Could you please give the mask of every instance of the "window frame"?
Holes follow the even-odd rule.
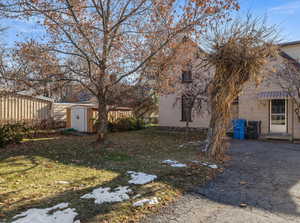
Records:
[[[192,119],[192,106],[189,106],[189,108],[186,108],[184,107],[188,105],[185,103],[186,102],[184,101],[189,99],[189,97],[183,95],[181,99],[181,121],[184,122],[190,122],[194,121]],[[189,112],[187,116],[186,109],[190,109],[189,110],[188,112]]]
[[[190,70],[182,70],[182,74],[181,77],[182,83],[191,83],[193,81],[192,78],[192,71]]]

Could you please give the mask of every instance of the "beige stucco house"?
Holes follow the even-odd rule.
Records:
[[[259,86],[249,81],[245,86],[243,91],[234,105],[232,109],[232,119],[240,118],[249,121],[261,121],[261,137],[271,138],[300,139],[300,123],[295,113],[295,106],[292,100],[277,82],[270,74],[267,79],[262,81],[262,82]],[[159,103],[159,125],[163,127],[185,127],[186,121],[182,119],[182,104],[174,104],[174,102],[178,96],[177,92],[171,94],[161,95]],[[285,43],[280,45],[281,51],[279,58],[269,63],[281,63],[285,59],[292,60],[293,63],[300,66],[300,41],[296,41],[294,42]],[[207,128],[209,123],[210,116],[208,110],[204,110],[201,114],[191,111],[192,120],[189,126],[197,128]]]

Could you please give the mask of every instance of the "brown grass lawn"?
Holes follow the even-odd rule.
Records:
[[[185,168],[175,168],[161,164],[161,160],[172,159],[189,164],[191,160],[197,159],[197,148],[192,146],[185,148],[179,148],[179,145],[185,142],[203,139],[203,136],[196,134],[190,134],[189,138],[184,137],[184,133],[169,133],[151,129],[136,131],[109,134],[109,144],[100,148],[94,145],[95,136],[57,136],[32,140],[25,140],[21,145],[12,145],[0,150],[0,223],[4,219],[10,221],[13,216],[30,208],[43,208],[50,207],[62,202],[69,202],[71,207],[76,209],[79,215],[76,217],[82,222],[135,222],[145,214],[156,211],[196,185],[204,183],[211,175],[212,170],[205,167],[189,165]],[[130,177],[125,174],[129,170],[154,174],[159,177],[153,182],[143,185],[129,185],[132,190],[131,199],[118,203],[95,204],[93,199],[83,199],[79,197],[99,187],[107,187],[128,186]],[[159,200],[159,205],[137,207],[133,207],[132,203],[143,198],[147,198],[157,196]],[[142,194],[139,198],[133,199],[135,194]]]

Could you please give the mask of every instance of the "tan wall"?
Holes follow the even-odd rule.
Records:
[[[275,84],[269,83],[265,83],[263,82],[260,86],[256,87],[254,83],[248,83],[245,87],[242,93],[239,98],[239,118],[245,119],[249,121],[253,120],[254,121],[262,121],[262,134],[269,134],[269,122],[270,122],[269,118],[270,100],[260,100],[256,97],[259,92],[270,91],[281,91],[281,88]],[[300,122],[298,121],[293,108],[293,102],[289,98],[287,108],[288,124],[287,129],[289,134],[293,134],[294,138],[300,138]]]
[[[253,82],[249,82],[245,87],[239,98],[239,102],[238,106],[232,106],[232,119],[241,118],[248,120],[262,121],[262,134],[266,134],[269,133],[269,100],[258,100],[257,95],[259,92],[270,91],[282,91],[282,89],[272,78],[272,76],[268,75],[269,79],[270,80],[262,82],[257,88]],[[186,123],[181,121],[181,103],[176,103],[176,97],[181,96],[177,94],[168,94],[170,95],[160,97],[159,106],[159,126],[181,127],[185,127]],[[300,123],[293,112],[293,104],[291,100],[288,100],[288,133],[292,134],[293,132],[295,138],[300,138]],[[208,127],[210,115],[206,112],[201,116],[193,113],[193,122],[189,123],[191,127]],[[281,48],[294,59],[300,59],[300,45],[295,45]],[[284,60],[280,57],[271,60],[266,67],[264,73],[267,73],[275,67],[273,66],[279,64]],[[179,75],[181,69],[179,66],[178,70],[173,69],[172,71]]]
[[[181,121],[181,104],[179,100],[176,104],[176,94],[172,94],[165,96],[161,96],[159,102],[159,125],[161,126],[176,127],[183,127],[187,126],[185,121]],[[210,116],[207,108],[203,108],[203,112],[200,114],[194,111],[192,113],[192,122],[188,124],[190,127],[201,128],[206,128],[209,126]],[[239,109],[237,104],[233,105],[232,104],[231,113],[231,119],[237,119],[239,114],[238,109]],[[230,122],[230,126],[231,128],[231,124]]]
[[[12,94],[8,94],[0,97],[0,124],[9,123],[24,122],[30,124],[37,124],[43,120],[47,120],[51,119],[53,115],[52,110],[52,102],[43,100],[28,96]]]
[[[159,125],[161,126],[178,127],[185,127],[187,122],[181,121],[181,104],[180,102],[176,103],[176,94],[172,94],[165,96],[161,96],[159,102]],[[200,115],[193,111],[192,117],[192,121],[189,125],[190,127],[207,128],[209,123],[209,119],[210,117],[207,111],[205,111]]]
[[[290,128],[293,129],[294,134],[293,135],[294,138],[299,139],[300,139],[300,122],[297,117],[296,113],[292,114],[292,110],[293,112],[295,107],[291,101],[290,106],[289,112],[291,119],[291,121]],[[294,120],[292,126],[292,119]]]
[[[248,83],[245,87],[242,93],[239,98],[239,102],[238,106],[233,105],[232,110],[232,119],[240,118],[245,119],[249,121],[262,121],[262,134],[266,134],[269,133],[269,106],[270,100],[258,100],[257,95],[259,92],[270,91],[281,91],[281,88],[275,84],[263,82],[260,86],[256,87],[255,83]],[[186,123],[181,121],[181,103],[176,103],[176,94],[172,94],[167,96],[161,96],[159,103],[159,126],[180,127],[185,127]],[[293,109],[293,104],[291,100],[288,100],[288,133],[292,135],[294,131],[294,138],[300,138],[300,122],[298,121]],[[208,127],[210,115],[206,111],[203,115],[198,115],[193,111],[193,120],[190,124],[190,127],[201,127],[205,128]]]
[[[262,134],[265,134],[269,132],[269,105],[267,100],[258,100],[257,98],[257,94],[262,91],[267,91],[269,90],[263,87],[256,88],[254,84],[247,84],[242,93],[239,97],[239,118],[248,120],[249,121],[262,121],[262,127],[261,125]]]

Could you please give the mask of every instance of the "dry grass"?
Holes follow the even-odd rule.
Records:
[[[71,207],[75,208],[79,214],[78,218],[83,222],[121,222],[136,221],[145,214],[156,211],[174,199],[197,185],[204,183],[211,174],[210,170],[204,167],[189,166],[188,168],[175,168],[162,165],[161,160],[172,159],[187,163],[197,158],[197,148],[193,147],[185,148],[179,148],[179,144],[187,141],[203,139],[203,136],[191,134],[188,139],[182,134],[169,134],[149,129],[145,130],[110,134],[109,139],[110,143],[102,148],[94,147],[94,136],[57,136],[53,138],[23,142],[21,145],[10,146],[0,151],[0,219],[10,219],[15,215],[32,207],[41,208],[49,207],[62,202],[69,202]],[[120,185],[127,186],[129,178],[125,173],[129,170],[138,171],[157,175],[158,179],[151,183],[140,186],[130,186],[133,191],[132,195],[141,194],[142,198],[132,199],[124,202],[96,205],[92,199],[86,200],[79,197],[98,187],[109,187],[114,188]],[[154,196],[159,197],[160,203],[155,206],[133,207],[132,203],[139,199]],[[68,184],[63,184],[59,182],[67,180]]]

